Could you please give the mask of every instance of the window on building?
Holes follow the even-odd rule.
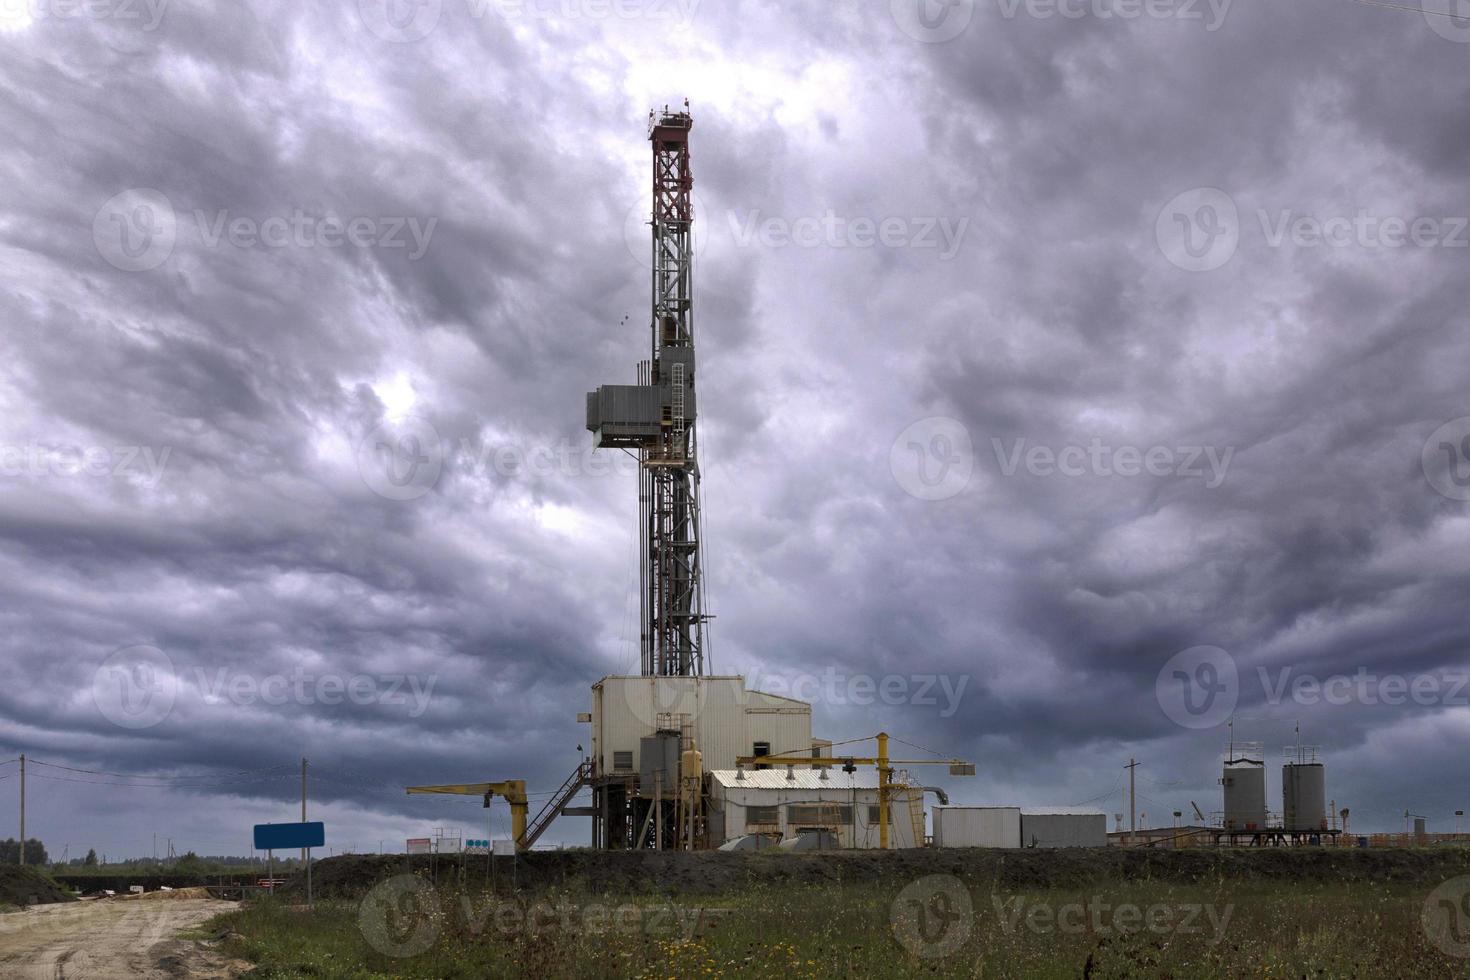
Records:
[[[633,767],[633,753],[630,749],[625,751],[615,751],[613,754],[613,769],[616,771],[631,771]]]
[[[867,804],[867,822],[871,825],[877,825],[880,821],[880,814],[878,804]]]
[[[755,741],[753,745],[752,755],[758,757],[769,756],[771,753],[771,746],[769,741]],[[769,769],[770,765],[758,764],[754,767],[759,770]]]
[[[779,825],[779,814],[777,806],[754,806],[746,807],[746,830],[765,827],[773,827]]]
[[[789,825],[821,826],[848,825],[852,820],[852,806],[845,804],[789,804],[787,814]]]

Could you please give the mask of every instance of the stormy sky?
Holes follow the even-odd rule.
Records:
[[[1282,745],[1321,745],[1329,794],[1361,830],[1399,830],[1409,809],[1446,831],[1470,799],[1467,573],[1470,544],[1470,263],[1470,2],[1439,0],[1438,14],[1337,0],[928,0],[716,3],[712,0],[0,1],[0,271],[0,638],[9,672],[0,692],[0,749],[31,760],[27,831],[57,853],[149,854],[155,832],[182,852],[243,853],[252,823],[296,817],[301,756],[310,758],[311,808],[336,849],[394,847],[437,826],[484,829],[479,801],[406,799],[406,783],[525,777],[544,796],[575,766],[592,681],[637,669],[635,484],[628,458],[590,450],[583,393],[603,383],[629,383],[648,343],[647,110],[690,100],[698,237],[695,316],[712,669],[813,701],[817,734],[843,740],[885,729],[926,750],[976,761],[973,781],[921,770],[963,802],[1083,804],[1123,813],[1124,762],[1139,759],[1139,804],[1151,824],[1219,806],[1218,761],[1227,733],[1266,745],[1275,811]],[[0,765],[0,812],[16,813],[17,764]],[[564,819],[545,840],[585,842],[587,821]]]

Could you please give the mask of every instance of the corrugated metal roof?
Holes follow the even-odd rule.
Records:
[[[1105,816],[1104,812],[1096,809],[1081,807],[1019,807],[1012,805],[955,805],[941,808],[947,809],[966,810],[1019,810],[1022,815],[1033,816],[1058,815],[1093,816]]]
[[[796,768],[790,771],[793,778],[789,779],[785,766],[766,770],[744,770],[744,781],[737,779],[739,770],[711,770],[710,776],[726,788],[776,789],[877,789],[877,770],[868,769],[849,774],[839,769],[825,769],[827,776],[825,780],[821,778],[822,770]]]

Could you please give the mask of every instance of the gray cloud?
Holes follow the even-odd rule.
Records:
[[[636,661],[632,476],[592,460],[580,422],[583,391],[628,376],[642,349],[648,274],[624,230],[648,179],[642,125],[648,106],[692,99],[696,188],[707,241],[696,268],[715,667],[767,677],[936,673],[969,679],[957,710],[816,700],[820,732],[842,739],[882,729],[979,763],[980,779],[949,784],[962,800],[1113,801],[1122,761],[1144,759],[1158,812],[1215,800],[1214,759],[1224,732],[1178,728],[1154,700],[1156,674],[1175,651],[1213,643],[1241,666],[1240,729],[1284,745],[1296,724],[1328,753],[1330,793],[1371,826],[1392,830],[1401,811],[1453,812],[1466,706],[1266,703],[1256,670],[1410,676],[1465,668],[1465,504],[1435,491],[1419,463],[1429,433],[1470,411],[1464,397],[1465,251],[1449,248],[1272,244],[1278,220],[1465,215],[1466,51],[1412,14],[1323,0],[1288,7],[1231,5],[1217,31],[1177,19],[1037,18],[983,1],[954,40],[925,45],[899,31],[884,4],[695,6],[691,21],[518,15],[447,0],[431,34],[396,44],[366,30],[355,5],[170,3],[153,31],[121,18],[39,18],[1,30],[4,290],[0,615],[17,682],[0,693],[0,739],[10,751],[84,769],[197,775],[148,790],[53,779],[32,794],[42,836],[142,854],[154,828],[215,851],[223,811],[240,825],[291,811],[297,757],[312,758],[314,796],[345,841],[371,847],[449,820],[479,828],[477,808],[403,798],[406,783],[524,776],[545,792],[574,764],[589,683]],[[1025,446],[1207,447],[1232,453],[1223,477],[1006,472],[1002,453]],[[156,726],[120,729],[92,703],[93,674],[110,652],[154,645],[180,670],[174,710]],[[294,672],[434,682],[427,704],[210,702],[219,676],[259,682]],[[1164,205],[1193,188],[1220,188],[1238,209],[1239,245],[1209,272],[1179,269],[1155,235]],[[974,446],[970,480],[946,500],[918,499],[894,476],[893,441],[915,421],[953,418]],[[439,478],[405,501],[375,494],[359,468],[363,444],[408,415],[428,422],[444,451]],[[93,225],[115,194],[155,189],[172,209],[173,247],[153,267],[129,273]],[[434,228],[422,248],[321,243],[321,229],[356,218]],[[318,238],[275,246],[213,233],[239,218],[256,228],[299,215]],[[742,235],[751,214],[788,228],[833,217],[838,235],[807,246]],[[963,222],[952,254],[918,243],[924,222]],[[900,221],[903,245],[862,244],[860,222]],[[67,472],[90,449],[100,471]]]

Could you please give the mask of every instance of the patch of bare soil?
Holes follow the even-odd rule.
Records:
[[[0,916],[0,977],[45,980],[137,977],[146,980],[223,980],[238,976],[249,965],[225,957],[205,943],[177,938],[180,932],[197,926],[215,915],[237,907],[237,903],[194,897],[164,900],[137,896],[66,904],[40,905]],[[163,898],[176,893],[149,893]]]

